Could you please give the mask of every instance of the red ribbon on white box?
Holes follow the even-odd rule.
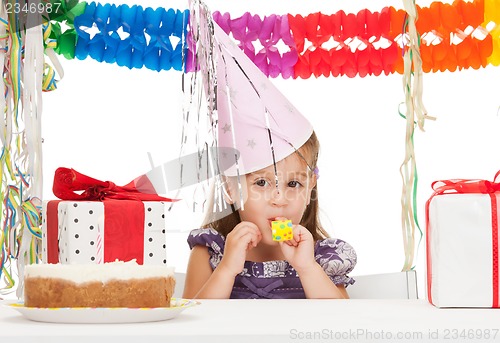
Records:
[[[426,221],[427,269],[427,293],[429,302],[433,304],[431,288],[432,282],[432,267],[430,249],[430,235],[429,208],[431,200],[436,196],[447,194],[468,194],[473,193],[484,194],[488,194],[491,200],[492,251],[492,308],[499,308],[499,253],[498,249],[499,245],[499,223],[498,198],[500,191],[500,184],[495,181],[500,174],[499,170],[495,175],[494,181],[475,179],[466,179],[444,180],[436,181],[431,184],[434,192],[426,203]]]

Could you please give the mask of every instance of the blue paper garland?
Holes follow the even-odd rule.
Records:
[[[116,63],[121,66],[125,66],[130,69],[144,67],[156,71],[173,69],[179,71],[184,71],[185,61],[188,51],[186,41],[189,18],[189,10],[179,10],[159,8],[155,9],[149,8],[144,9],[137,5],[130,7],[128,5],[100,4],[93,2],[87,5],[83,14],[75,18],[74,23],[78,38],[75,50],[75,57],[81,60],[85,59],[89,56],[99,62]],[[98,30],[92,38],[87,30]],[[119,36],[122,31],[122,36],[129,35],[125,39]]]

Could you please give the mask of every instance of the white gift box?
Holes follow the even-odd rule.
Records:
[[[500,204],[499,193],[482,194],[477,193],[441,194],[433,196],[429,201],[427,212],[427,295],[430,303],[438,307],[498,307],[498,286],[499,282],[498,257],[498,214],[497,203]]]
[[[42,261],[52,263],[82,264],[112,262],[104,258],[112,247],[115,251],[113,256],[120,255],[117,259],[126,261],[133,257],[141,264],[167,264],[166,243],[165,208],[164,202],[158,201],[152,201],[136,202],[139,208],[138,213],[125,213],[126,210],[120,211],[119,203],[124,200],[113,200],[119,207],[108,214],[110,206],[105,212],[105,203],[98,201],[47,201],[43,202],[42,239]],[[131,217],[135,223],[131,235],[119,231],[129,223]],[[49,225],[57,225],[53,232],[49,234]],[[107,239],[113,230],[113,239]],[[141,210],[145,220],[141,221],[135,219],[142,218]],[[47,210],[50,205],[52,210]],[[137,242],[138,238],[142,242]],[[113,216],[110,218],[104,216]]]

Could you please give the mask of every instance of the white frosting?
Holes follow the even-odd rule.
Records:
[[[126,262],[118,261],[109,263],[81,265],[75,264],[35,264],[26,266],[24,274],[25,278],[35,277],[58,278],[78,283],[92,282],[99,281],[104,283],[110,280],[124,280],[174,276],[174,268],[160,265],[138,265],[135,260]]]

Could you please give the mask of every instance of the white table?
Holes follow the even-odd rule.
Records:
[[[59,324],[28,321],[16,311],[6,306],[0,306],[0,342],[63,342],[67,343],[86,342],[134,342],[138,343],[169,342],[305,342],[335,342],[342,341],[361,342],[365,341],[454,342],[455,335],[467,342],[500,342],[500,309],[437,309],[424,300],[356,300],[200,300],[201,304],[187,309],[174,319],[158,322],[126,324]]]

